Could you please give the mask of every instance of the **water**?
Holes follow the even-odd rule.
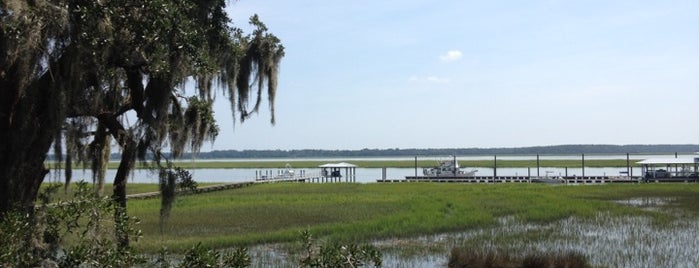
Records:
[[[407,161],[414,160],[416,156],[397,156],[395,157],[345,157],[303,158],[249,158],[199,159],[195,161],[208,162],[216,162],[220,161],[231,162],[280,162],[288,161],[293,163],[295,161],[326,161],[330,162],[369,161]],[[612,160],[627,159],[627,154],[585,154],[585,160]],[[565,155],[539,155],[540,160],[581,160],[583,155],[579,154],[573,155],[567,154]],[[675,154],[630,154],[629,159],[663,158],[675,158]],[[498,160],[536,160],[536,155],[497,155]],[[468,156],[457,156],[457,160],[492,160],[495,155],[470,155]],[[417,156],[421,160],[452,159],[451,156]],[[688,158],[699,157],[699,154],[678,154],[677,157],[682,158]]]
[[[279,169],[252,169],[243,168],[239,169],[189,169],[196,181],[204,183],[226,183],[250,181],[261,175],[268,174],[272,176],[278,174]],[[540,168],[533,167],[529,168],[497,168],[497,176],[544,176],[548,171],[550,176],[582,176],[582,168]],[[316,161],[339,162],[391,160],[414,160],[414,157],[354,157],[350,158],[287,158],[265,159],[209,159],[196,161],[274,161],[289,162],[293,166],[293,161]],[[372,183],[382,178],[382,170],[378,168],[357,168],[355,181],[359,183]],[[158,183],[158,174],[147,170],[135,170],[130,177],[129,182],[138,183]],[[618,176],[622,170],[626,172],[626,168],[585,168],[585,176]],[[387,168],[387,179],[402,179],[406,176],[415,176],[416,172],[415,168]],[[585,156],[585,160],[604,159],[626,159],[626,154],[591,154]],[[574,160],[581,159],[582,155],[541,155],[540,160]],[[537,155],[504,155],[497,156],[498,160],[535,160]],[[74,181],[83,180],[92,182],[92,175],[90,171],[74,170]],[[490,155],[483,155],[479,156],[459,156],[456,160],[492,160],[494,156]],[[675,158],[674,154],[670,155],[631,155],[630,159],[663,158]],[[63,181],[63,170],[57,172],[53,170],[46,181]],[[494,176],[493,168],[474,168],[479,170],[475,176]],[[107,181],[111,181],[117,170],[107,170]],[[320,173],[320,169],[303,169],[308,175]],[[418,159],[445,160],[451,158],[445,157],[421,157]],[[641,168],[632,168],[632,174],[636,176],[641,174]],[[695,154],[682,154],[677,157],[695,157]],[[417,169],[417,175],[422,175],[422,169]],[[301,169],[296,169],[298,175]]]
[[[274,175],[278,174],[279,169],[254,169],[246,168],[230,169],[212,168],[210,169],[193,169],[189,170],[192,174],[194,180],[203,183],[230,183],[237,182],[254,181],[259,174],[270,174]],[[361,183],[373,183],[382,178],[382,168],[356,168],[356,182]],[[158,183],[158,176],[157,172],[139,169],[134,171],[129,178],[129,182],[134,183]],[[497,176],[537,176],[537,168],[497,168]],[[585,168],[585,176],[618,176],[620,171],[625,171],[627,168]],[[415,176],[415,168],[387,168],[387,179],[403,179],[407,176]],[[73,170],[73,181],[83,180],[88,182],[92,181],[92,174],[90,170]],[[539,175],[544,176],[548,170],[550,176],[562,176],[566,175],[566,168],[540,168]],[[59,182],[63,181],[63,170],[52,171],[47,180],[52,182],[56,181]],[[475,176],[493,176],[493,168],[476,168],[478,171]],[[578,168],[568,168],[567,171],[568,176],[582,176],[582,169]],[[296,169],[297,174],[302,170],[308,175],[315,174],[319,174],[321,169]],[[116,174],[116,170],[111,169],[106,172],[107,181],[110,182]],[[633,168],[633,175],[641,174],[641,168]],[[422,175],[422,169],[417,170],[418,175]]]

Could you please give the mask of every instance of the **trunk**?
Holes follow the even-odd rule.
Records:
[[[97,115],[99,122],[103,125],[122,148],[121,160],[114,179],[113,192],[112,197],[116,204],[115,212],[114,216],[116,228],[116,235],[118,246],[123,249],[129,248],[129,236],[127,228],[128,224],[126,194],[126,187],[128,176],[135,164],[137,154],[137,145],[132,136],[117,119],[115,115],[110,113]]]
[[[65,181],[64,190],[65,194],[68,194],[70,190],[70,185],[72,178],[72,167],[73,169],[72,162],[72,157],[70,153],[66,153],[65,166],[64,168],[65,172]]]
[[[62,119],[56,109],[58,101],[57,90],[50,90],[51,80],[45,75],[43,79],[38,79],[28,87],[20,89],[7,80],[0,81],[0,98],[3,104],[0,108],[0,215],[14,208],[22,209],[28,212],[32,211],[40,185],[48,171],[43,165],[58,128],[62,125]],[[10,68],[8,77],[13,77],[12,68]]]
[[[129,139],[125,143],[122,154],[121,161],[114,180],[113,198],[117,204],[115,211],[116,235],[119,247],[121,248],[125,248],[129,247],[129,236],[127,230],[122,226],[126,226],[128,218],[127,219],[126,187],[128,176],[132,169],[133,169],[136,157],[136,144],[133,140]]]

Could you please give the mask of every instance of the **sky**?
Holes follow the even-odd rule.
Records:
[[[255,13],[284,44],[286,53],[281,63],[276,103],[276,124],[272,127],[267,106],[249,120],[233,124],[229,104],[225,97],[218,98],[214,108],[221,131],[215,143],[202,150],[302,149],[472,148],[517,147],[569,144],[699,144],[699,127],[696,109],[699,98],[699,0],[578,0],[442,1],[403,0],[399,1],[241,0],[230,1],[227,9],[236,27],[249,31],[248,18]]]

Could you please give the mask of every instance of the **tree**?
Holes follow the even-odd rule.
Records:
[[[137,160],[148,161],[152,167],[166,167],[163,151],[168,148],[174,158],[186,151],[197,152],[204,142],[214,140],[218,132],[211,105],[218,88],[228,96],[234,116],[242,121],[258,110],[266,91],[274,125],[274,106],[279,65],[285,51],[278,38],[271,34],[256,15],[249,20],[256,30],[247,35],[233,26],[224,9],[226,0],[33,0],[2,0],[0,8],[0,215],[16,206],[31,212],[40,185],[48,171],[43,165],[52,144],[57,157],[66,154],[65,164],[80,163],[90,164],[98,182],[109,156],[113,140],[121,152],[121,159],[114,181],[113,197],[125,211],[127,177]],[[184,89],[187,83],[196,83],[196,94],[190,97]],[[70,165],[66,165],[66,178],[70,179]],[[256,100],[249,106],[249,99],[256,94]]]

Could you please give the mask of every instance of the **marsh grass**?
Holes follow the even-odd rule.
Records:
[[[699,184],[570,185],[556,186],[537,184],[436,184],[427,183],[394,184],[313,184],[283,183],[258,185],[246,188],[179,197],[174,206],[169,227],[164,234],[160,234],[158,212],[161,204],[158,199],[128,201],[129,215],[140,217],[144,237],[133,246],[155,253],[164,246],[179,253],[199,243],[208,248],[227,248],[237,246],[256,246],[297,241],[301,232],[308,229],[324,241],[374,242],[382,253],[386,253],[385,262],[408,266],[421,265],[430,266],[446,264],[450,250],[455,247],[497,248],[506,252],[552,252],[563,250],[585,253],[593,265],[612,266],[636,266],[649,263],[667,267],[680,266],[699,262],[695,240],[699,236],[698,215]],[[286,254],[298,251],[298,247],[289,247],[278,252],[259,257],[274,262],[289,258]],[[158,186],[129,184],[129,192],[150,191]]]
[[[454,247],[451,251],[447,265],[450,268],[525,268],[557,267],[574,268],[582,268],[589,267],[587,257],[580,253],[572,251],[537,252],[527,253],[524,256],[495,248],[465,247]]]
[[[318,236],[333,240],[350,241],[361,241],[462,231],[497,225],[500,218],[510,217],[524,223],[544,224],[572,217],[593,220],[600,211],[616,216],[646,216],[661,224],[670,221],[671,217],[659,212],[621,205],[610,201],[624,198],[650,196],[678,196],[681,198],[699,194],[699,184],[667,185],[659,184],[637,185],[552,186],[533,184],[505,184],[491,185],[414,183],[416,184],[268,184],[239,189],[180,197],[174,205],[168,229],[160,236],[158,227],[159,200],[134,200],[129,202],[129,213],[142,219],[141,227],[146,235],[136,246],[155,251],[163,245],[173,249],[183,249],[199,241],[209,247],[223,247],[295,241],[300,232],[308,228]]]

